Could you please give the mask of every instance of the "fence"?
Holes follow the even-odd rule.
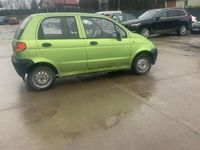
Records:
[[[34,11],[34,10],[25,9],[21,10],[1,10],[0,12],[0,16],[15,16],[20,18],[36,13],[54,12],[88,12],[92,13],[96,11],[89,9],[72,8],[67,8],[61,9],[63,8],[59,9],[61,8],[57,9],[39,9]],[[188,8],[188,10],[192,15],[197,17],[198,20],[200,20],[200,8]],[[125,11],[125,12],[133,14],[137,17],[145,11],[146,10],[135,10],[133,11]]]

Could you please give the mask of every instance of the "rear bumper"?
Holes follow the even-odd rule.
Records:
[[[20,77],[24,78],[25,74],[26,74],[27,70],[30,66],[34,64],[34,62],[30,60],[26,59],[21,59],[15,58],[17,57],[13,55],[11,58],[12,62],[13,65],[16,71]]]
[[[158,54],[158,50],[156,48],[151,50],[152,56],[152,64],[154,65],[156,63]]]

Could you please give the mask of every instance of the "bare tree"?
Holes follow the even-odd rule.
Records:
[[[27,4],[25,0],[4,0],[4,2],[2,2],[2,6],[6,9],[24,9],[28,8]]]

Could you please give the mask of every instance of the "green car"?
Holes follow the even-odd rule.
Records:
[[[149,40],[137,34],[131,32],[120,24],[104,16],[84,13],[46,13],[42,14],[35,14],[27,17],[17,30],[12,43],[13,45],[14,53],[12,57],[12,62],[16,71],[26,82],[32,89],[40,91],[41,90],[47,90],[53,86],[57,78],[72,76],[83,74],[101,72],[109,72],[119,70],[130,70],[137,74],[142,75],[148,73],[154,63],[155,64],[157,57],[157,49]]]

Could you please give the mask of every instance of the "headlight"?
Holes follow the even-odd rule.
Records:
[[[129,26],[136,27],[141,25],[141,23],[138,23],[136,24],[132,24]]]

